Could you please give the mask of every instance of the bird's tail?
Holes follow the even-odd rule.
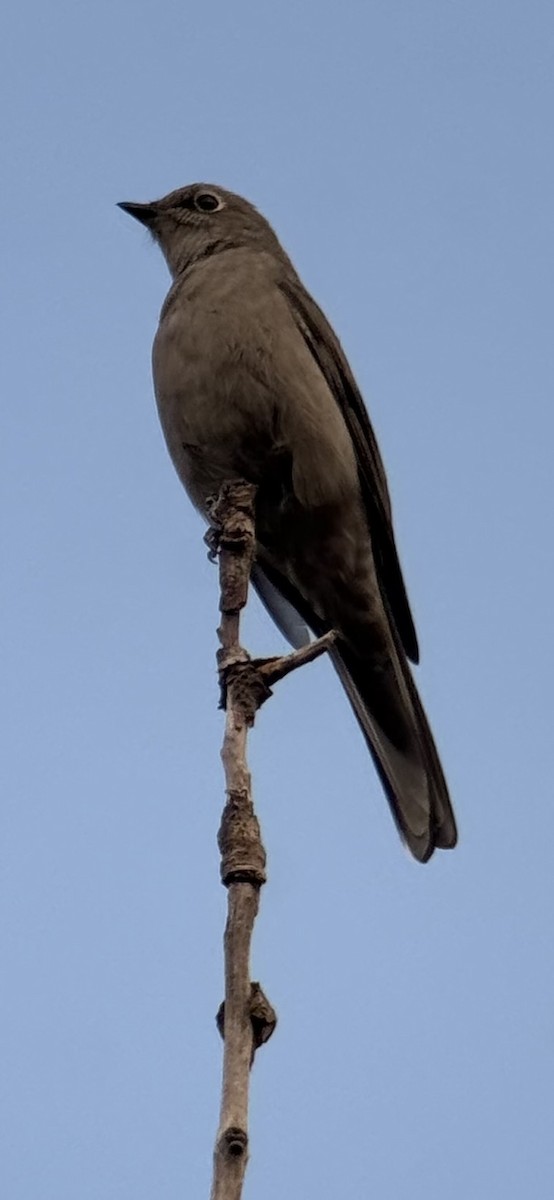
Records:
[[[371,660],[358,657],[344,641],[338,639],[331,651],[331,656],[367,742],[386,793],[401,836],[416,859],[426,863],[436,848],[453,848],[457,839],[456,824],[444,776],[431,731],[405,656],[393,632],[396,645],[385,666],[377,668]]]

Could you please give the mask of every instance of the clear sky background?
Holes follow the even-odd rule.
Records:
[[[553,91],[554,14],[550,0],[360,0],[356,3],[298,2],[22,3],[5,18],[2,39],[2,393],[4,781],[0,844],[2,1196],[10,1200],[160,1200],[208,1196],[219,1103],[221,1048],[213,1019],[222,995],[222,935],[226,896],[219,883],[216,840],[223,795],[215,673],[217,574],[207,561],[201,522],[190,508],[166,455],[152,397],[149,350],[169,278],[160,253],[115,201],[151,199],[200,178],[243,192],[271,219],[305,280],[336,326],[367,400],[390,476],[398,538],[423,650],[417,677],[445,763],[460,824],[460,848],[419,867],[402,850],[364,744],[329,664],[323,661],[281,683],[250,740],[256,799],[270,860],[252,964],[279,1013],[279,1029],[254,1066],[247,1199],[378,1197],[383,1200],[542,1200],[554,1193],[553,1048],[554,1043],[552,713]],[[280,652],[284,643],[254,600],[246,622],[247,645],[258,653]]]

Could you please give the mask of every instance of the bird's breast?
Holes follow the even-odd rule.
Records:
[[[177,471],[198,508],[228,478],[243,477],[259,485],[269,478],[278,495],[285,484],[278,473],[283,465],[291,487],[300,504],[309,508],[336,502],[359,493],[359,481],[352,443],[342,414],[292,315],[288,302],[261,262],[250,263],[247,270],[233,277],[226,254],[226,269],[213,260],[173,288],[164,308],[154,345],[153,370],[156,397],[164,434]]]
[[[271,337],[253,321],[240,328],[240,322],[213,304],[209,307],[191,303],[167,314],[161,323],[154,343],[153,360],[154,387],[162,427],[170,453],[180,477],[196,505],[203,509],[205,499],[226,479],[243,475],[254,480],[261,475],[278,439],[276,398],[271,383]]]

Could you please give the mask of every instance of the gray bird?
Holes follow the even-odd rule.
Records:
[[[339,341],[319,307],[309,295],[268,222],[248,201],[218,186],[195,183],[149,204],[122,202],[119,207],[146,226],[165,256],[173,282],[162,309],[153,349],[154,388],[162,426],[172,461],[194,505],[206,516],[207,501],[226,480],[242,478],[257,485],[256,515],[257,555],[252,582],[278,626],[294,647],[334,627],[339,636],[330,655],[367,741],[401,835],[418,861],[427,862],[435,848],[450,848],[456,844],[456,825],[439,757],[407,660],[418,662],[418,644],[395,544],[388,487],[377,443],[359,391]]]

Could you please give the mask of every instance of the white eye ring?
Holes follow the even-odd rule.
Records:
[[[197,210],[204,213],[210,213],[219,210],[223,205],[221,198],[213,192],[205,191],[196,194],[194,198],[194,203]]]

